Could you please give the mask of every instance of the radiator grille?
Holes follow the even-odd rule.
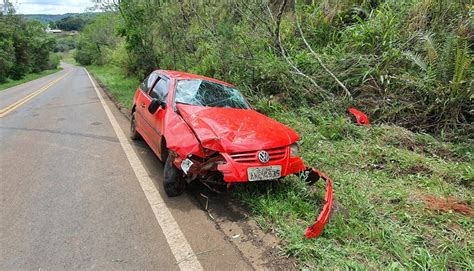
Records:
[[[242,152],[234,153],[230,154],[230,156],[235,162],[244,163],[252,163],[259,162],[257,155],[262,150],[260,150],[256,151]],[[264,150],[269,154],[270,158],[269,162],[274,161],[280,160],[284,159],[286,155],[286,151],[287,147],[282,147],[278,148]]]

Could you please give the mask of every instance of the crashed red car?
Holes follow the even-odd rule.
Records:
[[[177,196],[184,192],[187,183],[198,179],[209,186],[219,185],[228,186],[236,183],[273,180],[292,174],[299,174],[312,184],[319,179],[327,180],[326,203],[317,223],[307,230],[306,237],[312,237],[320,233],[329,216],[332,205],[332,190],[329,178],[314,169],[306,168],[298,153],[297,143],[299,136],[294,130],[256,111],[236,88],[231,84],[211,78],[175,71],[156,70],[149,75],[135,91],[131,116],[131,139],[142,138],[164,163],[164,190],[169,197]]]

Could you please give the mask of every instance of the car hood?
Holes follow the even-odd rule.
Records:
[[[262,114],[250,109],[243,109],[208,107],[178,104],[177,109],[183,118],[194,132],[204,148],[222,152],[230,153],[275,148],[289,145],[299,139],[298,135],[295,131],[280,123]]]

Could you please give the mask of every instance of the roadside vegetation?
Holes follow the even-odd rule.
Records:
[[[333,102],[340,114],[351,104],[368,113],[374,121],[399,125],[414,131],[427,132],[455,137],[472,133],[472,91],[473,87],[472,46],[474,9],[470,1],[422,0],[384,1],[380,0],[362,1],[343,0],[337,1],[299,1],[279,0],[257,1],[221,1],[209,6],[204,1],[132,1],[126,0],[115,6],[116,1],[102,1],[102,8],[110,11],[85,27],[80,39],[76,59],[81,64],[113,65],[123,68],[123,73],[141,78],[155,67],[188,71],[232,82],[255,100],[272,95],[293,107],[317,105],[323,101]]]
[[[6,89],[25,83],[45,76],[55,73],[61,70],[63,68],[56,68],[58,69],[53,69],[42,71],[38,73],[30,73],[24,76],[22,79],[16,80],[7,79],[4,83],[0,83],[0,91]]]
[[[44,71],[49,70],[56,70],[59,64],[60,60],[59,56],[53,53],[55,42],[54,38],[44,32],[45,25],[37,21],[27,21],[22,15],[16,15],[12,6],[10,5],[6,14],[0,13],[0,84],[7,82],[14,84],[12,81],[25,82],[24,78],[28,75],[30,79],[35,77]]]
[[[474,229],[472,208],[474,171],[472,145],[443,143],[428,134],[411,132],[402,127],[391,125],[376,125],[369,127],[360,127],[324,108],[317,110],[305,108],[290,110],[278,104],[269,107],[263,106],[269,115],[297,130],[302,136],[300,152],[306,163],[317,167],[329,174],[333,181],[335,200],[332,217],[322,235],[315,240],[302,239],[302,234],[315,218],[323,201],[324,183],[309,188],[295,177],[286,178],[282,183],[263,188],[259,184],[242,188],[237,195],[253,213],[261,227],[276,234],[286,241],[285,252],[298,258],[302,266],[314,269],[368,269],[431,270],[456,269],[469,270],[473,268],[474,242],[472,235]]]
[[[244,203],[263,229],[273,232],[283,240],[283,252],[297,258],[301,268],[324,269],[368,268],[373,269],[473,269],[474,250],[472,208],[474,171],[472,139],[473,129],[473,90],[472,47],[474,9],[470,1],[426,0],[378,1],[292,1],[280,0],[258,1],[222,1],[210,6],[204,1],[121,1],[119,7],[112,1],[97,2],[106,11],[86,25],[78,40],[74,59],[85,66],[126,106],[130,107],[133,94],[140,80],[154,68],[181,70],[217,78],[235,84],[263,112],[297,130],[302,136],[300,153],[306,162],[321,169],[333,179],[336,202],[331,220],[321,237],[311,240],[302,238],[304,228],[313,222],[322,202],[322,184],[308,188],[295,177],[286,178],[283,182],[264,186],[257,184],[239,188],[234,194]],[[373,125],[369,127],[357,127],[346,114],[347,106],[355,106],[368,114]]]

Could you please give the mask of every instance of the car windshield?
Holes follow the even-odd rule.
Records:
[[[239,109],[250,109],[249,105],[242,95],[237,89],[217,83],[204,80],[179,80],[177,84],[175,95],[175,102],[180,103],[199,106],[212,107],[238,108]]]

